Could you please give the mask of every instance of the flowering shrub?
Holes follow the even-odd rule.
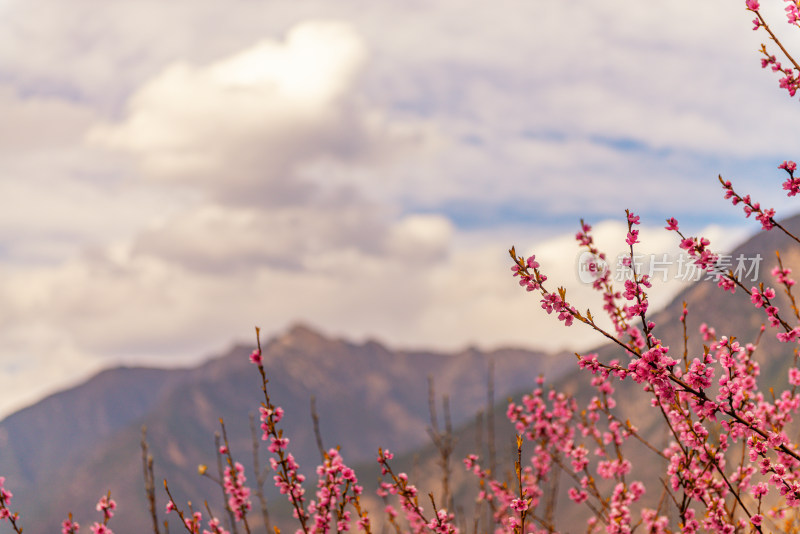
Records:
[[[626,211],[628,256],[623,263],[629,272],[622,289],[612,286],[609,270],[593,269],[592,287],[602,295],[604,313],[610,318],[611,330],[600,326],[590,311],[582,312],[568,302],[566,288],[551,289],[534,255],[524,258],[512,246],[513,274],[525,290],[538,295],[542,309],[569,327],[588,326],[619,349],[617,358],[607,360],[596,354],[577,355],[579,370],[587,374],[595,395],[587,402],[546,386],[541,376],[532,392],[508,406],[506,414],[517,430],[513,476],[501,479],[473,453],[464,458],[465,468],[474,475],[480,489],[476,500],[489,506],[492,518],[484,529],[512,533],[557,532],[561,527],[553,512],[553,493],[563,473],[570,482],[564,493],[573,504],[588,510],[587,532],[628,533],[637,529],[652,533],[708,531],[726,533],[782,528],[798,530],[796,509],[800,506],[800,447],[789,437],[789,426],[800,407],[798,349],[783,392],[766,394],[758,385],[760,366],[753,356],[759,340],[750,343],[717,334],[713,328],[702,324],[703,351],[689,354],[686,304],[677,320],[683,325],[683,353],[663,344],[649,313],[648,293],[650,278],[638,270],[634,257],[639,238],[640,216]],[[262,441],[266,442],[274,484],[291,506],[299,534],[339,532],[354,529],[370,534],[376,525],[362,499],[364,492],[353,469],[345,464],[339,449],[324,450],[313,497],[306,496],[305,481],[280,425],[285,413],[270,397],[257,329],[258,348],[249,357],[260,373],[263,397],[259,410]],[[665,228],[678,235],[679,244],[699,268],[714,276],[721,291],[746,294],[750,305],[763,312],[766,330],[783,344],[800,342],[800,314],[792,292],[795,281],[779,256],[771,277],[791,302],[791,314],[776,306],[776,288],[762,284],[748,287],[733,270],[725,270],[707,238],[684,235],[676,218],[669,218]],[[165,479],[165,513],[178,515],[185,531],[195,534],[251,533],[252,494],[243,464],[233,458],[222,421],[222,440],[217,449],[227,523],[204,502],[204,511],[176,502]],[[406,473],[394,471],[391,451],[380,448],[377,458],[382,477],[377,493],[386,502],[380,522],[400,532],[458,534],[455,511],[442,508],[431,493],[427,505]],[[630,421],[619,416],[615,392],[620,385],[633,383],[645,392],[672,440],[658,448]],[[792,66],[785,66],[762,45],[762,65],[782,74],[778,84],[794,96],[800,86],[800,68],[765,22],[757,0],[746,0],[746,9],[755,14],[754,30],[764,30]],[[734,190],[732,183],[720,177],[725,199],[742,206],[746,217],[754,216],[764,230],[777,230],[800,242],[775,219],[775,211]],[[632,457],[625,454],[630,441],[642,442],[666,467],[661,479],[663,488],[649,487],[639,477]],[[12,493],[4,488],[5,479],[0,476],[0,518],[21,534],[20,517],[12,508]],[[103,519],[90,527],[92,534],[112,534],[109,524],[117,505],[108,493],[95,506]],[[160,534],[151,460],[144,442],[145,482],[155,534]],[[782,187],[790,198],[800,193],[800,178],[795,178],[796,162],[786,160],[777,167],[788,175]],[[594,243],[591,226],[582,221],[575,240],[595,258],[606,258]],[[800,1],[788,0],[786,10],[789,24],[800,27]],[[81,526],[70,515],[62,524],[62,534],[77,534]],[[655,507],[642,504],[648,490],[662,493]],[[523,463],[523,448],[531,461]]]

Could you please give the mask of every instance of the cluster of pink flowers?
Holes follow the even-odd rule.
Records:
[[[103,513],[103,517],[106,522],[114,515],[114,511],[116,508],[116,502],[110,498],[110,494],[105,496],[101,497],[96,506],[96,510]]]
[[[305,480],[305,476],[298,472],[299,466],[292,454],[288,452],[282,460],[278,458],[270,458],[270,464],[272,469],[278,473],[274,478],[275,484],[279,489],[281,494],[288,495],[291,500],[301,506],[304,502],[304,497],[305,491],[301,485]],[[281,448],[277,453],[284,452]],[[298,510],[294,513],[298,515]]]
[[[116,506],[116,502],[110,498],[110,494],[101,497],[96,505],[96,510],[103,513],[103,522],[94,522],[90,529],[93,534],[113,534],[113,532],[107,525],[108,521],[113,517]],[[62,534],[77,534],[80,529],[79,523],[73,520],[71,512],[63,522],[61,530]]]
[[[720,273],[715,271],[719,259],[718,255],[711,252],[709,239],[702,237],[685,237],[681,232],[679,228],[678,222],[674,217],[667,220],[666,230],[677,232],[681,239],[679,245],[681,249],[685,250],[693,260],[697,266],[707,272],[716,276],[717,286],[734,294],[737,286],[736,280],[728,273]]]
[[[681,239],[679,244],[680,248],[686,251],[702,269],[710,271],[718,260],[718,256],[709,249],[710,242],[707,238],[701,237],[689,237]]]
[[[327,451],[323,464],[317,467],[318,482],[315,497],[306,507],[305,490],[303,486],[306,477],[299,471],[299,465],[288,449],[290,441],[277,426],[284,416],[284,410],[272,403],[267,392],[267,380],[259,347],[250,357],[251,362],[257,365],[262,378],[262,387],[265,398],[259,410],[262,434],[262,440],[270,443],[268,449],[272,456],[269,460],[272,470],[276,473],[273,478],[276,486],[282,494],[286,495],[293,507],[293,515],[301,522],[297,533],[319,532],[326,534],[333,528],[338,532],[349,531],[352,518],[351,510],[345,509],[348,505],[356,511],[358,527],[366,533],[370,533],[370,521],[365,509],[362,509],[359,498],[363,491],[353,470],[345,465],[341,456],[337,449]]]
[[[215,517],[211,517],[208,522],[208,530],[204,529],[203,534],[231,534],[221,526],[221,521]]]
[[[633,227],[640,224],[640,217],[629,211],[627,211],[628,232],[626,238],[626,243],[631,247],[639,242],[638,238],[639,230]]]
[[[575,318],[579,316],[578,311],[565,300],[565,291],[560,287],[558,293],[554,293],[546,291],[543,284],[548,278],[539,272],[540,264],[536,261],[535,256],[531,256],[526,260],[518,259],[517,263],[511,268],[513,276],[521,278],[519,282],[521,286],[525,287],[527,291],[541,291],[542,296],[541,301],[541,306],[549,315],[554,312],[558,314],[558,319],[563,322],[566,326],[571,326]]]
[[[0,521],[8,521],[11,525],[12,529],[18,534],[21,534],[22,529],[18,526],[19,514],[16,512],[12,512],[10,508],[10,502],[13,496],[12,492],[8,491],[4,486],[6,477],[0,476]]]
[[[80,527],[79,523],[73,521],[71,513],[69,517],[62,522],[62,534],[78,534]]]
[[[184,518],[184,524],[187,530],[192,534],[199,534],[200,528],[202,524],[202,513],[198,511],[193,513],[188,517]]]
[[[525,287],[527,291],[535,291],[540,289],[543,282],[547,280],[547,276],[541,275],[538,271],[540,264],[535,260],[535,256],[531,255],[525,262],[523,266],[515,265],[511,268],[514,274],[513,276],[520,276],[520,281],[519,282],[520,286]],[[532,275],[529,270],[533,271]]]
[[[607,532],[631,533],[634,526],[630,506],[641,499],[645,492],[644,485],[638,481],[627,481],[633,465],[621,453],[623,443],[637,431],[634,426],[616,419],[612,412],[616,404],[610,379],[614,376],[625,376],[626,372],[615,362],[608,366],[600,365],[595,356],[583,360],[584,366],[596,373],[591,382],[598,392],[581,411],[574,398],[552,390],[545,392],[541,385],[523,398],[521,404],[510,403],[506,414],[519,432],[518,450],[521,455],[523,437],[535,446],[528,465],[518,470],[518,489],[494,479],[488,471],[481,468],[476,455],[470,455],[464,461],[466,468],[479,477],[482,490],[478,498],[491,504],[497,520],[506,532],[517,532],[528,517],[531,532],[550,532],[553,527],[544,515],[537,512],[548,485],[561,469],[568,473],[575,484],[568,489],[569,498],[576,504],[585,505],[598,514],[589,521],[594,525],[599,518],[607,527]],[[641,515],[656,528],[667,523],[666,518],[646,508]],[[594,478],[616,481],[607,494]]]
[[[790,287],[795,285],[796,281],[789,277],[792,271],[790,268],[783,268],[779,266],[775,266],[771,272],[772,276],[775,277],[776,281],[780,284]]]
[[[604,311],[610,318],[615,329],[616,335],[621,338],[627,337],[632,340],[641,340],[641,332],[627,320],[641,311],[643,306],[646,312],[647,302],[638,303],[633,307],[617,303],[623,298],[623,294],[615,289],[611,283],[609,269],[596,269],[592,287],[602,294]],[[593,238],[590,234],[592,227],[581,219],[581,231],[576,234],[576,239],[581,246],[585,247],[592,257],[604,262],[607,256],[595,246]],[[633,288],[628,284],[629,280],[626,280],[626,300],[634,300],[627,297],[644,295],[638,289],[637,283],[633,282]],[[629,219],[629,229],[634,224],[638,224],[638,217],[635,222]],[[630,260],[626,258],[625,265],[630,267]],[[648,283],[645,278],[644,283]]]
[[[350,531],[351,513],[344,508],[348,504],[356,505],[356,498],[363,493],[363,488],[359,485],[354,471],[345,465],[340,454],[337,449],[330,449],[325,455],[325,461],[317,469],[318,480],[316,495],[316,499],[309,504],[309,513],[314,515],[314,531],[323,534],[328,534],[333,524],[337,532]],[[359,526],[363,530],[369,527],[369,518],[365,515],[359,519]]]
[[[541,300],[541,307],[549,314],[556,312],[558,315],[558,319],[563,322],[567,326],[571,326],[573,322],[576,310],[565,301],[562,295],[551,293],[546,293]]]
[[[800,25],[800,8],[798,8],[799,3],[795,0],[786,0],[789,5],[785,8],[787,18],[789,23],[795,25]]]
[[[779,310],[776,306],[772,305],[771,300],[775,298],[775,290],[769,287],[764,288],[762,283],[760,288],[753,286],[750,291],[751,301],[756,308],[763,308],[768,318],[769,322],[772,327],[778,327],[781,322],[778,314]]]
[[[775,215],[775,210],[771,208],[767,209],[762,209],[759,203],[751,200],[750,195],[740,196],[734,190],[730,181],[724,180],[720,176],[720,180],[725,190],[725,199],[731,199],[733,206],[742,203],[744,212],[747,218],[754,213],[756,213],[756,219],[761,223],[764,230],[771,230],[775,225],[774,217]]]
[[[237,462],[232,466],[227,466],[224,473],[223,484],[224,491],[228,497],[228,505],[233,512],[237,521],[241,521],[251,508],[250,495],[250,488],[245,485],[246,479],[244,472],[244,468],[241,463]]]
[[[787,172],[789,176],[783,184],[783,189],[787,191],[787,196],[791,197],[797,195],[800,191],[800,178],[795,178],[794,173],[797,167],[796,163],[793,161],[784,161],[779,167]]]
[[[0,520],[5,519],[17,519],[17,515],[11,512],[9,506],[11,500],[14,495],[4,487],[5,477],[0,476]]]
[[[259,408],[262,433],[262,440],[271,442],[268,449],[273,456],[269,458],[270,466],[275,473],[273,479],[281,494],[286,495],[293,507],[293,515],[301,522],[301,531],[308,532],[308,523],[310,516],[305,507],[305,491],[302,484],[305,480],[305,476],[299,472],[299,465],[292,454],[287,451],[290,440],[283,435],[283,431],[277,428],[277,424],[282,420],[284,413],[282,408],[271,403],[267,390],[267,379],[263,364],[260,347],[251,354],[250,361],[257,366],[262,378],[262,389],[264,393],[265,400]]]
[[[773,72],[779,72],[784,75],[779,80],[779,87],[785,89],[793,97],[800,88],[800,79],[793,68],[786,67],[781,64],[774,55],[769,55],[764,47],[762,51],[764,56],[761,61],[762,68],[770,67]],[[763,25],[759,20],[759,25],[755,29]]]
[[[96,522],[90,527],[92,534],[113,534],[113,532],[106,524]]]

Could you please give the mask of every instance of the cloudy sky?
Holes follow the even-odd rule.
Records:
[[[676,216],[690,234],[706,232],[722,251],[757,229],[721,198],[717,173],[786,216],[796,208],[781,196],[779,162],[797,157],[797,102],[780,91],[774,74],[760,70],[757,50],[765,35],[754,32],[743,2],[721,0],[660,2],[575,0],[571,2],[439,0],[383,2],[353,0],[153,2],[0,0],[0,391],[0,415],[117,362],[182,365],[224,350],[235,341],[253,342],[255,324],[271,336],[298,320],[355,340],[374,337],[398,347],[530,346],[549,349],[586,348],[598,340],[586,331],[560,329],[509,276],[508,247],[539,254],[555,281],[569,284],[574,301],[585,306],[594,302],[577,280],[573,237],[581,217],[596,225],[603,244],[612,252],[621,249],[625,208],[641,213],[649,253],[674,252],[676,237],[661,230],[665,216]],[[654,298],[663,303],[676,289],[670,283]],[[784,28],[780,2],[776,2],[775,27]]]

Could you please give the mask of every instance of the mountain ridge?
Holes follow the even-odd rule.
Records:
[[[252,474],[251,443],[248,415],[256,412],[262,397],[258,373],[248,357],[254,346],[238,344],[192,368],[170,369],[120,367],[103,371],[76,387],[61,391],[0,421],[0,434],[7,442],[0,449],[0,473],[4,474],[19,506],[26,533],[42,534],[61,522],[69,510],[85,522],[97,499],[110,488],[118,503],[115,533],[140,532],[147,528],[139,446],[141,427],[146,424],[158,479],[167,478],[177,499],[198,501],[198,493],[217,497],[219,489],[195,473],[198,463],[214,464],[214,433],[219,431],[219,417],[224,418],[231,446]],[[485,404],[486,365],[494,359],[499,395],[516,388],[541,372],[563,372],[567,359],[517,348],[486,352],[471,348],[455,354],[419,351],[396,351],[372,339],[359,343],[324,335],[304,324],[298,324],[262,343],[270,396],[287,410],[286,435],[291,437],[293,451],[303,467],[311,468],[319,459],[309,413],[310,397],[316,395],[322,435],[327,446],[339,445],[351,463],[371,460],[379,446],[392,446],[394,450],[409,450],[424,444],[428,413],[427,375],[436,376],[436,393],[450,393],[454,423],[462,424]],[[523,367],[530,369],[530,375],[517,371]]]

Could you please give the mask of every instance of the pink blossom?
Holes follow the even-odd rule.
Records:
[[[277,453],[280,451],[285,450],[289,443],[289,438],[284,438],[272,437],[272,442],[268,448],[271,453]]]
[[[790,384],[796,386],[800,386],[800,369],[796,368],[797,367],[793,367],[788,370],[789,382]]]
[[[513,509],[520,513],[527,510],[529,505],[528,500],[523,498],[517,498],[512,501],[511,506]]]
[[[759,291],[757,287],[753,286],[751,289],[751,301],[756,308],[760,308],[764,305],[764,301],[763,297]]]
[[[775,226],[773,220],[772,220],[775,214],[775,210],[771,208],[763,211],[756,216],[756,219],[762,223],[762,229],[767,230],[771,230]]]
[[[104,515],[104,519],[107,520],[113,517],[116,506],[116,502],[112,499],[107,496],[102,496],[96,505],[96,511],[102,511]]]
[[[762,482],[753,486],[752,493],[754,498],[759,499],[768,494],[769,490],[769,486],[766,483]]]
[[[93,534],[113,534],[112,530],[105,525],[97,522],[95,522],[90,528]]]
[[[70,514],[70,518],[63,521],[62,524],[62,534],[76,534],[79,530],[80,526],[77,522],[73,521]]]
[[[789,24],[796,25],[800,19],[800,10],[794,0],[789,0],[789,5],[785,7],[787,17]]]
[[[583,490],[578,490],[575,488],[569,488],[568,493],[571,500],[578,504],[582,503],[588,499],[588,493]]]
[[[232,466],[228,466],[225,470],[223,482],[223,489],[228,497],[228,505],[233,512],[237,521],[241,521],[251,508],[250,495],[250,489],[245,485],[246,479],[244,472],[244,468],[241,463],[237,462]]]
[[[203,534],[231,534],[227,530],[220,526],[221,521],[216,517],[209,519],[208,524],[209,530],[203,530]]]
[[[670,218],[666,220],[667,224],[668,225],[664,228],[671,231],[679,231],[678,223],[677,219],[674,218]]]
[[[639,232],[638,230],[633,229],[628,232],[628,233],[626,237],[626,243],[631,246],[639,242],[638,238]]]

